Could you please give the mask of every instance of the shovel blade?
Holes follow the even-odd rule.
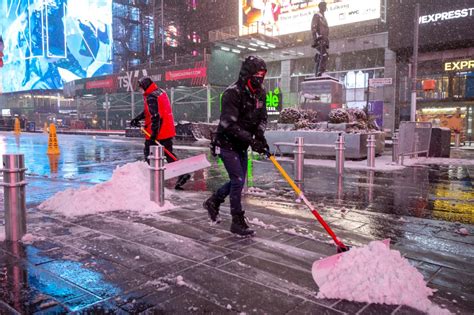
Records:
[[[345,253],[338,253],[340,254],[333,255],[320,260],[316,260],[313,264],[312,269],[312,275],[315,282],[319,283],[323,282],[332,271],[340,259]],[[386,239],[382,241],[389,249],[390,245],[390,239]]]
[[[177,177],[186,174],[210,167],[211,165],[207,159],[205,154],[202,154],[185,159],[181,159],[177,161],[172,163],[166,164],[165,173],[165,180]]]

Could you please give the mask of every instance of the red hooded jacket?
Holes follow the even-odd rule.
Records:
[[[155,131],[157,134],[157,140],[162,140],[175,137],[176,134],[171,106],[168,96],[164,90],[158,88],[157,84],[152,83],[143,94],[144,98],[145,130],[151,135],[156,127]],[[150,139],[150,137],[146,135],[146,139]]]

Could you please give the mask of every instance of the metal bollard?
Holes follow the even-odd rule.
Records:
[[[5,239],[9,241],[20,241],[22,237],[26,234],[26,212],[25,191],[25,187],[27,184],[25,179],[24,154],[5,154],[3,157],[3,181],[0,185],[4,187],[5,228]]]
[[[375,135],[369,135],[367,142],[367,166],[373,168],[375,167],[375,152],[376,144]]]
[[[165,169],[164,162],[165,158],[163,146],[159,145],[150,147],[151,151],[149,158],[150,160],[150,200],[156,202],[160,207],[164,206],[165,200],[164,193],[165,181],[164,177],[165,173]]]
[[[295,142],[297,145],[296,150],[293,151],[294,155],[294,163],[295,181],[301,190],[304,182],[304,138],[302,137],[297,137],[295,138]]]
[[[339,175],[343,175],[344,171],[345,154],[344,156],[345,146],[344,137],[342,133],[339,133],[338,138],[335,144],[336,154],[336,173]]]
[[[460,135],[459,133],[455,133],[455,146],[456,148],[460,147]]]
[[[369,170],[367,175],[368,179],[367,178],[368,192],[368,202],[371,203],[373,202],[374,193],[374,177],[375,173],[374,170]]]
[[[340,204],[343,200],[344,186],[344,181],[343,176],[337,176],[337,199]]]
[[[394,162],[397,164],[399,164],[399,137],[398,132],[395,132],[393,135],[392,140],[393,138],[392,155],[392,162]]]

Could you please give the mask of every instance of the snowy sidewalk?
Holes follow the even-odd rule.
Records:
[[[16,248],[2,242],[0,264],[7,280],[0,288],[0,312],[15,313],[13,309],[22,313],[74,311],[87,312],[111,311],[119,313],[215,313],[234,312],[280,314],[324,313],[329,314],[353,313],[366,314],[419,314],[415,310],[405,307],[351,302],[343,300],[316,299],[317,287],[311,276],[311,264],[318,259],[335,253],[329,238],[303,207],[282,200],[270,201],[268,197],[246,196],[245,207],[252,224],[257,230],[257,237],[241,239],[228,232],[230,220],[227,204],[222,208],[223,222],[219,225],[209,225],[206,213],[200,208],[204,194],[184,192],[171,197],[178,207],[158,215],[145,215],[134,212],[124,211],[68,218],[52,213],[31,209],[28,218],[28,227],[32,235],[27,245]],[[468,314],[474,307],[473,285],[474,237],[455,234],[456,224],[366,212],[332,205],[330,212],[322,212],[342,239],[352,245],[361,246],[374,239],[392,237],[395,248],[401,251],[424,276],[430,287],[438,289],[432,301],[454,313]]]
[[[318,288],[310,275],[313,261],[335,254],[335,249],[330,239],[304,206],[294,203],[294,194],[269,161],[252,161],[249,182],[253,187],[244,199],[244,209],[257,233],[257,237],[245,239],[235,237],[229,231],[230,220],[228,202],[222,208],[223,222],[219,225],[210,225],[201,204],[210,193],[226,180],[225,168],[214,160],[211,169],[195,173],[192,180],[185,186],[186,191],[169,196],[176,208],[161,212],[134,212],[126,210],[67,217],[57,212],[39,210],[37,206],[57,192],[83,185],[88,186],[108,180],[116,166],[141,158],[142,145],[133,142],[73,136],[61,136],[62,150],[69,153],[61,155],[58,172],[54,173],[45,152],[46,139],[41,135],[24,137],[19,148],[13,138],[6,138],[9,150],[17,149],[26,152],[28,172],[27,201],[29,234],[18,247],[0,240],[0,314],[77,312],[87,314],[109,311],[118,314],[193,313],[342,314],[420,314],[406,307],[351,302],[344,300],[317,299]],[[432,301],[438,305],[447,307],[452,313],[471,314],[474,307],[474,234],[472,210],[473,194],[471,175],[474,169],[472,164],[466,166],[452,165],[449,161],[447,166],[424,165],[391,172],[349,169],[341,182],[331,167],[305,166],[305,193],[344,242],[354,246],[366,245],[371,240],[392,239],[392,248],[399,250],[423,275],[429,287],[437,289]],[[135,196],[148,195],[130,180],[122,189]],[[195,147],[177,151],[180,157],[196,155]],[[472,153],[452,150],[456,158],[472,157]],[[105,183],[94,187],[98,193],[111,187]],[[292,175],[292,162],[283,162],[283,167]],[[66,199],[69,204],[82,198]],[[0,237],[5,234],[0,224]],[[0,210],[0,222],[5,213]]]

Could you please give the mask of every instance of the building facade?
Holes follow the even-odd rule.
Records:
[[[474,97],[474,33],[472,29],[474,22],[474,2],[469,0],[434,1],[424,0],[418,0],[420,7],[420,17],[418,21],[419,37],[419,51],[416,82],[416,117],[418,121],[430,121],[436,126],[447,127],[451,129],[452,133],[460,133],[463,140],[472,140]],[[396,53],[397,66],[396,77],[396,90],[397,116],[402,120],[410,120],[410,112],[412,85],[413,51],[415,21],[415,5],[414,1],[398,0],[389,1],[388,13],[389,37],[389,48]]]
[[[249,1],[239,0],[238,16],[240,22],[234,26],[212,31],[209,38],[214,44],[213,58],[218,55],[234,55],[238,58],[242,59],[251,54],[259,55],[267,62],[269,71],[266,79],[267,89],[271,91],[280,90],[284,107],[295,106],[301,103],[300,84],[306,78],[314,75],[314,61],[315,49],[311,48],[312,38],[310,30],[312,15],[318,11],[318,1],[305,1],[297,4],[283,1]],[[387,9],[386,0],[350,1],[327,1],[328,8],[326,15],[330,28],[330,44],[327,74],[340,79],[346,86],[345,105],[350,108],[362,108],[374,101],[383,102],[383,112],[382,117],[384,129],[391,130],[395,129],[395,103],[394,86],[390,84],[369,88],[369,80],[376,78],[389,78],[394,80],[396,69],[396,56],[388,47],[388,29],[386,21]],[[271,9],[272,15],[268,13]]]
[[[188,0],[184,1],[160,0],[105,0],[92,9],[79,0],[60,1],[58,5],[62,15],[58,15],[47,2],[40,6],[24,2],[17,10],[25,14],[16,15],[9,8],[12,2],[0,0],[0,31],[5,43],[5,65],[0,70],[0,114],[5,117],[22,116],[42,126],[44,122],[54,122],[66,127],[71,125],[71,121],[87,120],[87,127],[103,128],[100,117],[105,116],[104,95],[92,89],[90,93],[77,96],[62,91],[66,83],[77,81],[79,85],[86,82],[114,78],[114,82],[119,82],[116,78],[133,75],[144,75],[143,69],[156,69],[181,65],[181,69],[194,68],[196,63],[204,62],[209,52],[208,33],[211,25],[225,26],[236,22],[221,13],[231,8],[234,1],[227,0],[215,1]],[[131,94],[123,97],[117,95],[116,112],[110,118],[110,125],[117,129],[123,126],[133,113]],[[31,33],[10,27],[14,22],[32,28]],[[24,40],[15,45],[14,40],[30,33]],[[55,47],[50,39],[54,30],[56,41]],[[89,0],[89,6],[95,3]],[[11,12],[7,16],[2,12]]]

